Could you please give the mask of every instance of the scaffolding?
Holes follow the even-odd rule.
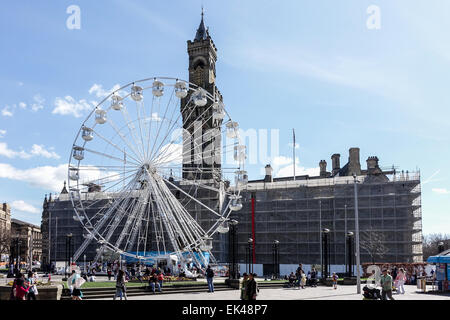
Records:
[[[329,228],[331,264],[341,265],[345,264],[346,233],[354,230],[354,178],[350,176],[318,179],[311,179],[271,182],[250,182],[242,194],[244,205],[237,218],[239,222],[238,229],[239,263],[245,263],[245,252],[252,228],[250,200],[252,193],[256,199],[255,222],[256,239],[254,239],[256,255],[256,264],[271,265],[272,261],[272,245],[275,240],[279,241],[280,264],[320,264],[320,228]],[[368,175],[357,176],[358,186],[358,201],[360,233],[364,242],[364,234],[379,233],[378,242],[386,249],[384,254],[373,257],[366,250],[361,250],[361,262],[370,262],[374,259],[387,262],[422,262],[422,227],[420,173],[415,171],[409,173],[385,175],[385,179],[368,179]]]

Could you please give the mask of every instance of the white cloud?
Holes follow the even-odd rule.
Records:
[[[0,138],[3,138],[7,132],[6,130],[0,129]]]
[[[85,110],[86,111],[90,110],[94,107],[84,99],[77,101],[69,95],[63,98],[56,97],[55,102],[55,107],[52,112],[52,114],[71,115],[78,118],[82,116]]]
[[[63,164],[56,166],[43,166],[27,169],[19,169],[7,163],[0,163],[0,178],[1,178],[24,182],[31,186],[49,191],[60,192],[63,186],[63,182],[67,180],[68,168],[68,164]],[[107,171],[101,170],[94,166],[88,166],[91,167],[80,172],[80,183],[84,183],[108,177],[110,178],[100,181],[103,183],[115,181],[121,178],[117,172]]]
[[[11,202],[11,208],[16,210],[31,213],[40,213],[40,210],[37,208],[29,204],[22,200],[19,200]]]
[[[32,111],[37,112],[39,110],[44,108],[43,103],[44,105],[45,100],[40,94],[36,94],[33,98],[34,102],[31,106]]]
[[[160,122],[162,120],[161,117],[159,117],[158,113],[152,113],[152,116],[150,117],[145,118],[143,121],[146,122]]]
[[[34,156],[41,156],[47,158],[59,159],[60,157],[59,155],[54,152],[55,151],[49,151],[45,149],[45,146],[41,145],[33,144],[32,148],[30,152],[27,152],[23,150],[17,151],[13,150],[8,147],[7,143],[2,142],[1,144],[0,142],[0,154],[1,156],[5,156],[12,159],[13,158],[17,158],[28,159]],[[50,148],[50,150],[54,149]]]
[[[104,98],[115,91],[117,91],[120,87],[120,85],[119,84],[115,84],[112,88],[108,90],[104,90],[101,84],[94,84],[89,90],[89,94],[94,94],[99,98]]]
[[[53,151],[52,151],[46,150],[44,146],[42,145],[33,144],[31,152],[32,155],[41,156],[47,158],[60,159],[60,156],[56,153]],[[50,150],[54,149],[52,148],[50,148]]]
[[[19,85],[17,86],[23,86],[24,84],[24,83],[19,81],[17,84]]]
[[[450,194],[450,190],[448,190],[445,188],[434,188],[431,190],[435,193],[440,194]]]
[[[286,177],[293,176],[293,162],[292,157],[278,156],[273,158],[271,165],[273,169],[273,177]],[[295,175],[298,176],[302,175],[317,176],[321,173],[319,168],[306,168],[299,165],[299,159],[300,158],[296,157],[295,166]]]
[[[7,116],[12,117],[13,115],[12,111],[10,106],[5,106],[1,111],[2,115],[6,117]]]
[[[18,169],[14,167],[9,164],[4,163],[0,163],[0,178],[2,178],[25,182],[32,186],[48,190],[59,192],[63,186],[63,182],[67,177],[67,172],[68,168],[66,163],[58,166],[44,166],[28,169]]]
[[[8,147],[7,143],[2,142],[1,144],[0,142],[0,156],[5,156],[9,158],[16,158],[18,157],[24,159],[28,159],[32,156],[26,152],[22,150],[20,151],[16,151],[8,148]]]
[[[20,102],[19,105],[20,108],[25,109],[26,109],[27,104],[23,102]]]
[[[160,148],[160,152],[155,157],[153,161],[160,164],[164,164],[164,166],[168,166],[168,164],[181,164],[182,162],[183,149],[182,144],[170,143],[172,144],[167,144],[163,146]]]

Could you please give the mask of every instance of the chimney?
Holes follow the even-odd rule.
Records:
[[[367,165],[367,169],[369,174],[375,173],[376,169],[378,169],[379,168],[378,163],[379,159],[375,156],[370,156],[366,161]]]
[[[354,174],[359,175],[361,174],[360,155],[360,149],[355,147],[356,148],[350,148],[349,151],[348,173],[348,175],[352,175]]]
[[[340,154],[334,154],[331,156],[332,164],[332,175],[334,176],[339,172],[340,168]]]
[[[265,170],[266,176],[265,174],[264,182],[273,182],[273,178],[272,173],[273,173],[273,169],[270,164],[268,164],[265,166]]]
[[[327,164],[325,160],[321,160],[319,163],[320,171],[320,177],[326,177],[327,174],[326,169]]]

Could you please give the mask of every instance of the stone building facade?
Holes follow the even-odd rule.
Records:
[[[0,209],[0,262],[4,262],[8,259],[10,251],[10,246],[11,224],[11,210],[10,205],[6,203],[2,203]]]
[[[17,250],[19,251],[20,261],[29,263],[35,261],[42,261],[42,240],[41,231],[40,227],[20,220],[15,219],[11,219],[11,249],[12,257],[17,258]],[[17,240],[19,243],[17,246]]]

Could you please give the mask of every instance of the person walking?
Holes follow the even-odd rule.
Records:
[[[312,268],[311,275],[311,285],[312,287],[316,287],[317,286],[316,281],[317,273],[315,268]]]
[[[385,268],[383,271],[383,275],[381,277],[382,296],[382,300],[387,300],[386,297],[387,296],[390,300],[394,300],[394,298],[392,296],[392,287],[393,281],[392,277]]]
[[[256,273],[249,273],[249,279],[247,283],[246,293],[247,295],[248,300],[253,301],[251,300],[256,300],[257,295],[259,290],[258,287],[257,283],[255,279],[256,277]]]
[[[241,292],[240,299],[243,300],[248,300],[247,291],[247,285],[249,280],[247,272],[243,274],[243,279],[241,285]]]
[[[300,289],[302,277],[303,268],[302,270],[302,264],[299,264],[299,266],[296,271],[297,283],[298,288]]]
[[[332,275],[333,287],[335,289],[337,289],[338,276],[337,275],[334,271]]]
[[[160,289],[159,291],[161,292],[163,285],[164,278],[164,274],[160,269],[160,273],[157,276],[158,281]]]
[[[116,297],[119,296],[121,301],[123,296],[127,301],[126,288],[126,282],[125,275],[123,270],[119,270],[117,275],[116,286],[116,292],[113,298],[113,300],[116,300]]]
[[[214,286],[213,284],[214,272],[208,264],[208,266],[206,270],[206,277],[208,285],[208,292],[214,292]]]
[[[110,281],[112,276],[112,272],[111,267],[108,266],[107,271],[108,280]]]
[[[36,300],[36,295],[38,295],[38,291],[36,286],[37,278],[36,280],[36,275],[31,271],[29,271],[28,276],[28,283],[29,291],[27,296],[27,300]]]
[[[405,292],[404,286],[406,279],[405,273],[403,268],[400,268],[396,278],[398,293],[400,294],[404,294]]]
[[[72,300],[82,300],[83,295],[81,289],[82,284],[85,282],[85,279],[80,276],[75,270],[72,270],[72,274],[67,281],[67,282],[69,286],[72,290],[71,291]]]

